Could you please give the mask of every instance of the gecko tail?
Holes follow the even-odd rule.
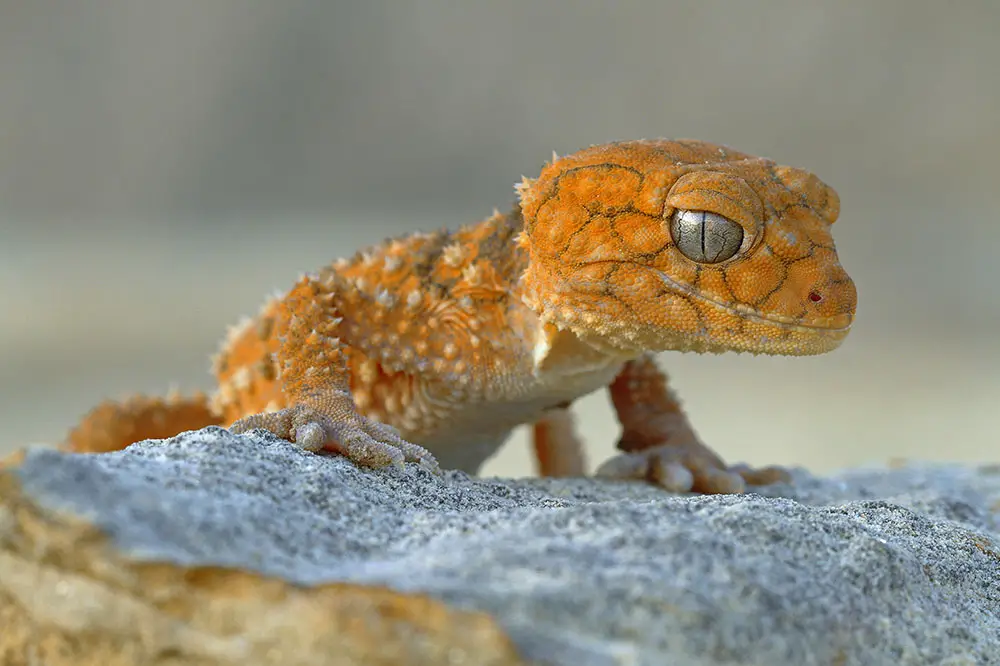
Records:
[[[136,395],[120,401],[105,401],[94,408],[70,431],[60,448],[69,451],[83,453],[99,453],[123,449],[133,443],[147,439],[158,439],[171,437],[185,431],[213,425],[222,425],[223,420],[211,410],[208,397],[201,392],[188,396],[172,394],[165,398]]]

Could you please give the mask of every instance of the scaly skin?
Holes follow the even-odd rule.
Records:
[[[312,450],[331,450],[369,467],[415,461],[434,471],[439,465],[475,472],[518,424],[534,423],[535,452],[542,475],[582,475],[585,461],[567,409],[575,399],[606,386],[623,427],[619,454],[600,467],[598,475],[648,479],[674,491],[729,492],[786,478],[784,470],[729,467],[698,440],[651,354],[666,350],[803,355],[824,353],[838,347],[850,328],[856,307],[856,288],[838,261],[830,230],[840,211],[837,194],[812,174],[705,142],[657,140],[599,145],[546,164],[538,179],[518,184],[519,203],[510,211],[465,228],[393,239],[301,279],[289,293],[266,302],[256,317],[231,331],[214,363],[219,388],[213,397],[165,402],[147,399],[101,405],[70,435],[67,447],[79,451],[112,450],[147,436],[167,436],[171,423],[193,428],[192,413],[238,432],[260,427]]]

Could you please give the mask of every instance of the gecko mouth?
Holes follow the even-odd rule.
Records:
[[[671,289],[683,295],[755,322],[777,326],[785,330],[796,331],[805,333],[834,334],[846,334],[852,325],[853,315],[845,313],[829,317],[815,318],[815,323],[803,324],[799,318],[780,315],[766,315],[748,305],[727,303],[716,300],[701,293],[689,286],[680,284],[661,271],[655,271],[661,280]]]

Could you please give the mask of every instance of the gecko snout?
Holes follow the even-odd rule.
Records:
[[[803,323],[815,327],[837,329],[850,327],[855,313],[857,302],[857,291],[853,281],[842,267],[835,265],[824,278],[811,285],[805,296],[805,305],[808,313]]]

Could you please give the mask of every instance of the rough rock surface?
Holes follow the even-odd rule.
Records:
[[[672,496],[643,485],[580,479],[475,479],[454,471],[437,478],[409,465],[404,471],[363,471],[336,457],[313,456],[272,437],[232,435],[217,427],[139,444],[121,452],[88,456],[33,449],[0,477],[0,664],[44,656],[42,663],[162,664],[311,663],[546,664],[1000,664],[1000,467],[936,466],[854,471],[825,480],[798,471],[794,485],[767,488],[764,495],[708,497]]]

